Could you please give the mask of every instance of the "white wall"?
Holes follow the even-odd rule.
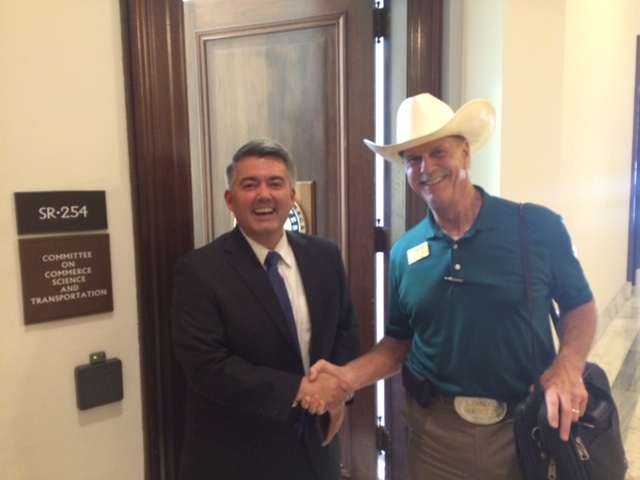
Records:
[[[626,286],[626,274],[635,70],[636,36],[640,34],[640,2],[632,0],[610,2],[602,0],[467,0],[461,10],[459,0],[450,0],[448,9],[452,12],[449,28],[452,43],[460,42],[460,66],[452,57],[449,72],[461,72],[459,81],[452,76],[450,86],[452,99],[459,90],[460,103],[481,96],[489,99],[496,105],[498,113],[497,147],[494,139],[472,158],[472,179],[492,193],[517,201],[530,201],[546,205],[562,215],[568,227],[601,311],[611,303]]]
[[[561,205],[559,198],[561,190],[573,180],[559,171],[562,160],[561,140],[567,135],[562,130],[562,118],[565,47],[565,1],[545,0],[533,2],[525,0],[507,0],[505,12],[504,69],[503,75],[502,174],[501,191],[504,196],[515,196],[515,200],[541,203],[557,210]],[[563,205],[565,215],[569,205]]]
[[[503,38],[504,0],[480,0],[466,1],[452,0],[445,3],[445,29],[443,85],[443,99],[455,110],[471,99],[484,98],[490,101],[499,112],[502,106]],[[501,164],[500,148],[502,117],[498,115],[494,133],[486,145],[474,155],[471,170],[472,180],[490,193],[496,195],[500,194]]]
[[[127,145],[119,2],[111,0],[59,0],[54,2],[37,0],[0,0],[0,239],[0,304],[3,310],[0,319],[0,477],[8,480],[139,479],[144,478],[139,357],[131,201]],[[25,326],[22,314],[18,241],[13,195],[16,191],[77,190],[106,190],[112,267],[114,312]],[[75,405],[74,367],[88,362],[89,353],[101,350],[123,361],[124,401],[80,412]]]
[[[625,285],[626,277],[635,71],[636,37],[640,32],[640,3],[634,0],[609,2],[598,0],[507,0],[505,12],[505,48],[503,90],[502,195],[519,200],[530,200],[545,204],[561,214],[569,229],[600,309],[605,308]]]
[[[633,129],[633,112],[635,84],[637,37],[640,33],[640,2],[633,0],[607,2],[591,0],[591,8],[585,9],[581,0],[567,1],[566,17],[562,128],[563,132],[561,165],[570,181],[561,189],[560,205],[569,203],[573,206],[564,216],[573,234],[581,258],[589,275],[601,307],[611,298],[626,278]]]

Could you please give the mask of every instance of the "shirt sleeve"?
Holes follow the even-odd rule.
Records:
[[[550,275],[550,294],[562,311],[569,311],[593,299],[593,295],[579,260],[575,254],[570,235],[562,219],[559,215],[543,207],[539,207],[532,216],[530,231],[533,236],[540,235],[539,240],[542,244],[547,255]]]

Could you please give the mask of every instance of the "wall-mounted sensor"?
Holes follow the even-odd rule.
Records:
[[[83,410],[122,400],[123,396],[122,363],[118,358],[107,359],[105,352],[96,352],[89,355],[90,360],[89,364],[82,365],[75,367],[75,380],[77,405],[78,409]]]

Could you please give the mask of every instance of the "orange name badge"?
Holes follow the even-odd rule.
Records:
[[[407,256],[408,264],[410,265],[420,260],[429,256],[430,255],[430,251],[428,242],[423,242],[423,243],[412,248],[407,251]]]

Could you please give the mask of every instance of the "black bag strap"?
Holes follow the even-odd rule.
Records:
[[[528,237],[526,230],[524,212],[524,206],[521,202],[519,205],[519,220],[518,224],[521,249],[521,253],[525,283],[527,305],[528,307],[531,337],[531,343],[533,374],[534,391],[542,396],[542,390],[540,382],[540,375],[541,375],[539,358],[537,352],[537,345],[534,324],[534,315],[532,289],[532,278],[530,257]]]

